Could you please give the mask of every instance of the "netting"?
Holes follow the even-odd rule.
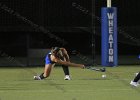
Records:
[[[95,34],[93,33],[94,27],[94,20],[90,13],[95,13],[95,11],[94,7],[95,3],[94,0],[82,0],[84,1],[78,0],[67,0],[69,1],[63,0],[33,0],[35,1],[29,0],[20,1],[18,0],[2,0],[0,3],[1,7],[0,11],[1,15],[0,19],[1,33],[2,33],[1,38],[1,56],[3,52],[4,53],[8,55],[6,56],[2,56],[2,58],[12,57],[16,58],[24,64],[22,65],[41,65],[45,64],[43,59],[45,55],[49,50],[50,48],[54,46],[65,47],[68,51],[72,59],[73,60],[80,63],[91,64],[93,64],[95,52]],[[1,65],[6,65],[10,66],[15,64],[9,64],[12,62],[6,64],[6,59],[4,64],[2,59]]]
[[[100,64],[101,46],[101,7],[106,6],[106,0],[33,0],[0,0],[0,33],[1,31],[0,38],[0,52],[1,56],[0,65],[3,66],[19,65],[19,62],[22,62],[23,65],[43,65],[44,63],[43,58],[50,48],[54,46],[66,47],[68,50],[72,58],[72,60],[88,64]],[[139,0],[136,4],[133,0],[112,0],[112,6],[118,7],[118,45],[119,63],[132,64],[138,64],[137,55],[139,54],[140,36],[139,34],[140,30],[139,26],[139,21],[140,13],[138,12],[139,6]],[[14,62],[8,59],[14,59],[18,61],[14,61]],[[75,55],[77,53],[80,55]],[[129,60],[132,62],[127,62]]]

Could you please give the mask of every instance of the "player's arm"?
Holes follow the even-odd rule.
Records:
[[[61,50],[65,59],[67,60],[65,61],[70,61],[70,60],[67,50],[65,48],[61,48]]]
[[[62,61],[61,59],[54,57],[56,56],[51,55],[51,59],[52,61],[62,65],[70,66],[83,68],[86,67],[82,64],[79,64],[73,63],[66,61]]]
[[[82,64],[79,64],[68,62],[67,61],[57,60],[56,64],[57,63],[63,65],[76,67],[84,68],[86,67]]]

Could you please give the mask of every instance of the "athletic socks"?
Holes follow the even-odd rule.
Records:
[[[62,65],[63,70],[65,75],[69,75],[69,70],[68,66]]]
[[[47,77],[44,77],[44,73],[43,73],[39,76],[42,80],[43,79]]]
[[[140,79],[140,71],[134,79],[133,82],[138,82]]]
[[[69,75],[69,70],[68,66],[62,65],[63,70],[65,75]],[[39,76],[41,79],[45,79],[47,77],[44,77],[44,73],[43,73]]]

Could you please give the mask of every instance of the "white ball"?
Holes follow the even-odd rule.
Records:
[[[102,75],[102,78],[106,78],[106,75]]]

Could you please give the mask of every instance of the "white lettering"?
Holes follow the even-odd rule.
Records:
[[[114,17],[114,13],[107,13],[108,19],[108,27],[109,37],[108,38],[109,42],[108,40],[109,46],[108,53],[109,57],[108,61],[109,59],[109,62],[113,62],[114,60],[114,55],[113,57],[114,53],[113,45],[114,41],[113,43],[114,37],[113,39],[114,25],[114,20],[113,22]]]
[[[111,20],[109,19],[114,19],[114,13],[107,13],[108,19]]]
[[[113,55],[114,51],[113,53],[113,49],[109,49],[109,55]]]
[[[112,41],[113,41],[113,35],[111,33],[109,36],[109,42]]]
[[[114,26],[113,20],[109,20],[108,24],[110,25],[108,26]]]
[[[113,56],[109,56],[109,62],[113,62],[114,60],[113,59],[114,57]]]
[[[113,34],[113,30],[114,32],[113,28],[114,27],[109,27],[109,34]]]
[[[110,41],[109,43],[109,47],[112,48],[113,48],[113,41]]]

